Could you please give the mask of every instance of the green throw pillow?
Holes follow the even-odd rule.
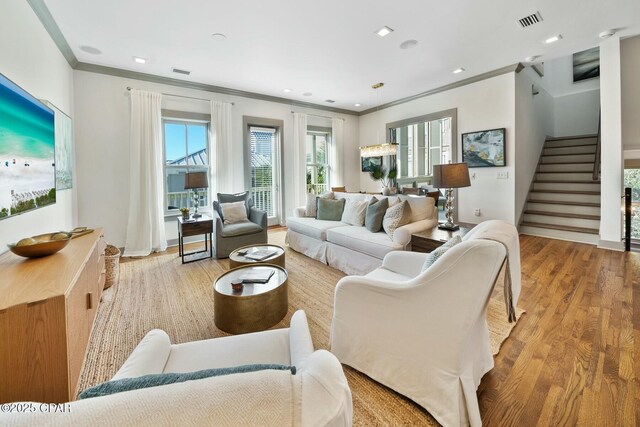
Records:
[[[345,204],[345,199],[341,199],[335,200],[318,197],[317,199],[317,210],[316,219],[320,220],[339,221],[341,220]]]
[[[380,231],[382,227],[383,218],[389,206],[388,198],[384,198],[379,200],[374,197],[373,196],[367,208],[365,218],[365,227],[371,232],[375,233]]]
[[[429,253],[425,259],[424,263],[422,267],[422,273],[426,270],[449,249],[457,244],[461,243],[461,236],[455,236],[441,246]]]
[[[185,373],[173,373],[153,374],[132,378],[125,378],[99,384],[83,391],[78,397],[82,399],[103,396],[133,390],[159,386],[212,377],[266,370],[290,370],[294,376],[296,373],[296,367],[272,364],[254,364],[223,368],[211,369]]]

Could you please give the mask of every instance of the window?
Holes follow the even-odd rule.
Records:
[[[250,126],[249,130],[250,138],[251,166],[251,190],[256,209],[267,211],[267,217],[274,217],[276,213],[275,210],[275,194],[276,188],[274,177],[276,133],[276,129],[264,127]]]
[[[320,194],[329,190],[329,157],[328,152],[331,134],[329,130],[325,129],[315,129],[308,127],[313,130],[307,131],[306,148],[306,163],[307,167],[306,172],[307,192],[313,192],[316,194]]]
[[[194,208],[194,202],[189,190],[184,190],[185,176],[186,172],[207,172],[209,176],[209,156],[208,123],[200,121],[163,119],[164,144],[165,210],[169,212],[185,207]],[[209,208],[209,191],[207,187],[198,191],[200,197],[199,208]]]

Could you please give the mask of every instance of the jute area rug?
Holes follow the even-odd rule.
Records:
[[[113,376],[140,340],[150,329],[159,328],[168,332],[173,344],[228,335],[214,325],[212,282],[228,268],[228,260],[205,260],[183,265],[176,253],[120,262],[120,282],[105,291],[98,312],[78,390],[109,380]],[[345,274],[287,248],[286,263],[289,276],[289,308],[287,316],[273,328],[288,327],[291,316],[298,309],[305,310],[316,349],[329,349],[329,335],[335,285]],[[398,425],[433,426],[439,425],[428,412],[408,399],[381,385],[355,370],[345,366],[346,375],[353,395],[354,426]],[[500,346],[515,325],[507,322],[500,286],[496,286],[496,292],[489,305],[488,318],[494,355],[498,352]],[[269,242],[284,245],[284,230],[269,233]]]

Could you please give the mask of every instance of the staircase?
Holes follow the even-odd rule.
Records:
[[[600,164],[596,165],[597,135],[546,139],[520,226],[520,233],[586,243],[597,244],[599,239],[600,211],[600,184],[599,175],[594,173],[594,169],[598,170]]]

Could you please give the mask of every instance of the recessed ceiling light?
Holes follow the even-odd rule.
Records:
[[[307,92],[303,93],[303,96],[312,96],[312,93],[310,92]]]
[[[219,33],[214,33],[213,35],[212,33],[212,38],[217,41],[223,41],[227,38],[225,34]]]
[[[84,45],[86,46],[81,46],[80,49],[81,50],[87,53],[97,55],[101,54],[103,52],[98,49],[94,47]]]
[[[458,74],[463,72],[466,70],[463,68],[458,68],[453,71],[454,74]]]
[[[547,44],[553,43],[558,41],[562,39],[562,35],[558,34],[558,35],[550,37],[544,41]]]
[[[400,44],[400,48],[403,49],[409,49],[415,47],[418,43],[418,41],[416,40],[407,40]]]
[[[616,31],[612,29],[613,30],[606,30],[599,33],[599,38],[604,39],[608,38],[612,36],[616,33]]]
[[[526,62],[530,63],[535,61],[541,56],[537,55],[532,55],[534,56],[530,56],[526,58],[525,57],[525,62]]]
[[[289,93],[292,91],[292,90],[288,88],[286,88],[282,90],[284,91],[282,92]]]
[[[354,104],[355,107],[359,107],[362,105],[359,103]]]
[[[387,26],[385,26],[380,29],[376,31],[376,35],[377,33],[380,37],[384,37],[394,31],[394,30]]]
[[[133,58],[135,62],[140,64],[144,64],[148,61],[145,59],[140,57],[136,57],[134,56]]]

